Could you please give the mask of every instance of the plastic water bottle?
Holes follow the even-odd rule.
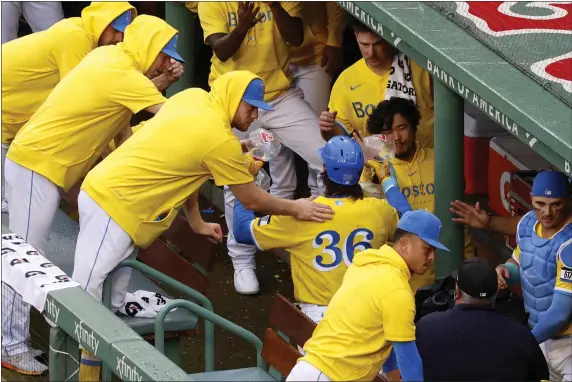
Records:
[[[271,179],[267,172],[262,168],[258,171],[258,172],[254,180],[256,185],[260,188],[265,191],[268,191],[270,188]]]
[[[250,133],[247,140],[246,145],[250,153],[255,159],[267,162],[277,156],[281,148],[281,145],[279,141],[270,131],[260,128]]]
[[[381,134],[377,134],[365,138],[364,143],[367,149],[364,154],[367,159],[373,159],[382,162],[388,161],[394,158],[395,156],[396,147],[392,137],[385,135]]]

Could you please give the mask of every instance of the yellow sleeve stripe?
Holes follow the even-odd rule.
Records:
[[[250,225],[250,230],[252,238],[257,248],[262,251],[264,250],[256,239],[255,230],[254,231],[254,226],[259,220],[259,218],[252,220],[251,224]]]

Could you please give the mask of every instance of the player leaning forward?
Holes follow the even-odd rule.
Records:
[[[294,201],[275,198],[257,187],[249,170],[253,158],[243,155],[241,143],[230,129],[245,131],[258,116],[258,108],[271,109],[263,100],[263,81],[249,71],[234,71],[222,75],[213,82],[210,94],[199,88],[185,90],[170,98],[156,116],[90,172],[84,181],[78,200],[80,220],[80,231],[77,243],[73,279],[77,281],[95,298],[101,300],[102,286],[106,277],[119,263],[133,254],[136,247],[146,248],[163,232],[167,230],[181,209],[186,213],[191,229],[216,241],[222,241],[220,226],[202,221],[198,208],[198,194],[200,186],[212,177],[218,186],[228,185],[238,200],[248,208],[268,214],[290,215],[302,220],[322,221],[331,217],[331,208],[305,199]],[[121,270],[116,274],[112,302],[115,309],[123,304],[130,274]]]
[[[435,248],[447,250],[439,241],[441,223],[438,218],[426,210],[407,211],[400,220],[393,238],[394,246],[384,245],[379,249],[368,249],[355,256],[345,275],[341,286],[332,299],[322,320],[304,346],[305,356],[300,358],[288,377],[286,381],[334,380],[338,381],[361,380],[373,380],[383,365],[385,370],[390,371],[398,365],[404,381],[423,380],[422,363],[415,344],[415,303],[409,280],[412,274],[424,274],[434,260]],[[385,363],[395,364],[390,355],[393,349],[398,364],[391,367]]]
[[[143,15],[136,18],[125,30],[124,42],[95,49],[55,87],[44,103],[19,132],[8,150],[5,166],[6,187],[9,200],[9,229],[20,236],[45,256],[50,229],[59,204],[61,188],[66,192],[87,173],[113,138],[122,130],[128,127],[131,116],[144,109],[155,113],[166,100],[150,79],[168,65],[169,57],[181,59],[174,49],[177,31],[161,20],[155,17]],[[24,354],[29,328],[29,305],[24,303],[20,297],[2,283],[3,325],[3,350],[17,355]],[[26,319],[12,320],[14,308]],[[17,363],[18,359],[10,360],[3,359],[3,364],[10,362]]]
[[[99,46],[113,45],[123,40],[123,32],[136,15],[136,9],[127,2],[93,2],[83,10],[80,17],[65,19],[55,24],[47,30],[22,37],[2,45],[2,180],[2,212],[8,212],[7,202],[4,198],[4,176],[3,171],[6,154],[10,144],[17,133],[40,107],[58,83],[91,51]]]

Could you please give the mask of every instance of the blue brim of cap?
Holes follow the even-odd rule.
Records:
[[[249,99],[245,99],[243,98],[242,100],[250,105],[266,111],[273,111],[272,107],[268,104],[262,101]]]
[[[435,240],[426,238],[421,236],[418,236],[425,242],[433,247],[450,252],[450,250],[441,243]]]
[[[184,59],[174,50],[165,48],[167,49],[164,49],[161,51],[170,57],[180,62],[185,63]]]
[[[118,31],[124,33],[125,31],[125,30],[129,24],[121,23],[112,23],[111,26]]]

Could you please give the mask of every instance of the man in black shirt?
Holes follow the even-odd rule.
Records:
[[[498,288],[496,271],[481,259],[468,259],[459,268],[455,293],[455,307],[449,311],[432,313],[422,318],[417,324],[416,337],[417,346],[423,362],[423,372],[425,380],[449,380],[466,381],[470,380],[519,381],[534,381],[547,380],[549,376],[547,364],[539,346],[528,328],[515,320],[505,316],[496,311],[494,304]]]

